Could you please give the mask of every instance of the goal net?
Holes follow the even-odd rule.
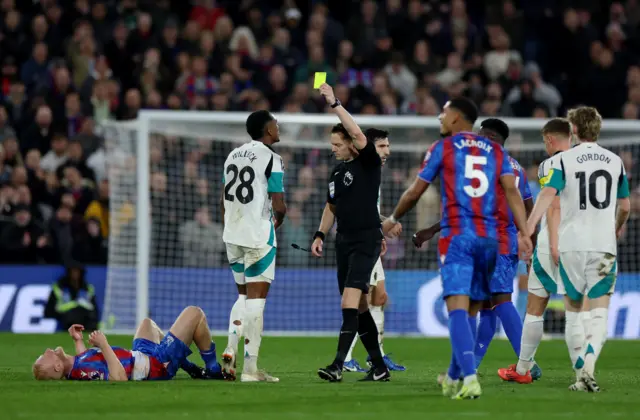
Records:
[[[111,233],[104,316],[113,331],[131,332],[142,317],[151,316],[163,328],[167,328],[186,305],[198,305],[204,309],[213,330],[226,332],[229,312],[237,293],[223,244],[220,206],[223,164],[230,150],[249,140],[245,130],[246,113],[224,113],[144,111],[136,122],[107,122],[105,130],[110,167],[111,199]],[[319,223],[326,199],[328,175],[335,162],[329,154],[328,132],[337,119],[334,115],[283,115],[278,115],[282,140],[273,148],[282,156],[285,167],[285,197],[289,210],[284,224],[277,234],[278,246],[276,278],[271,287],[265,315],[265,334],[310,335],[335,334],[341,323],[340,304],[335,271],[334,230],[325,243],[325,256],[320,260],[290,245],[295,244],[308,249]],[[444,336],[448,334],[445,308],[437,265],[436,238],[417,250],[412,244],[411,235],[417,230],[431,225],[440,219],[439,182],[423,196],[414,210],[403,219],[403,236],[388,242],[388,250],[383,260],[386,272],[386,286],[390,299],[386,312],[385,332],[395,334]],[[363,128],[374,127],[389,129],[392,154],[383,170],[381,214],[389,215],[402,193],[415,178],[429,145],[439,137],[438,121],[434,118],[360,116],[355,118]],[[640,219],[636,210],[620,245],[620,272],[610,318],[611,336],[640,338],[640,269],[637,258]],[[532,190],[537,194],[537,166],[546,156],[539,134],[543,120],[507,120],[513,131],[506,148],[526,168]],[[634,136],[640,133],[640,123],[613,122],[605,124],[602,144],[623,155],[631,177],[637,173],[632,157],[640,155],[640,147]],[[546,332],[561,333],[564,324],[561,300],[555,298],[546,314]],[[526,302],[526,289],[519,299],[518,278],[514,278],[515,299],[522,311]]]

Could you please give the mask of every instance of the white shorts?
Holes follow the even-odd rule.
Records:
[[[265,282],[272,283],[275,273],[275,264],[276,248],[270,245],[266,245],[260,248],[249,248],[226,243],[226,247],[228,260],[234,276],[235,282],[239,285],[244,285],[253,282]]]
[[[532,258],[532,265],[529,273],[528,282],[528,291],[532,294],[544,298],[546,298],[554,294],[565,294],[564,286],[559,275],[558,268],[552,258],[551,254],[538,253],[536,248]]]
[[[370,282],[370,286],[376,286],[379,281],[384,281],[385,279],[385,275],[382,263],[380,256],[376,262],[371,274]]]
[[[586,251],[572,251],[570,252],[561,252],[559,272],[566,291],[566,295],[573,301],[579,301],[585,296],[591,299],[595,299],[613,293],[615,286],[617,275],[617,265],[616,256],[610,253]]]

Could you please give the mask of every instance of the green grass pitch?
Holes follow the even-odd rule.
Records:
[[[31,364],[44,348],[62,345],[69,352],[73,349],[67,334],[48,336],[0,334],[0,419],[64,420],[75,419],[126,420],[195,418],[200,419],[341,419],[386,420],[483,418],[498,419],[567,419],[577,415],[579,419],[640,418],[640,342],[609,341],[598,365],[597,377],[603,390],[600,394],[571,393],[567,389],[573,378],[564,341],[544,341],[538,352],[538,360],[543,369],[543,379],[529,386],[501,382],[495,373],[496,369],[516,360],[508,343],[501,340],[494,341],[480,370],[483,396],[475,401],[451,401],[441,396],[435,377],[448,366],[449,344],[445,339],[386,339],[385,350],[392,351],[395,359],[408,367],[408,372],[394,373],[390,383],[356,383],[362,374],[346,374],[343,383],[333,384],[322,381],[316,376],[316,369],[328,363],[334,355],[336,340],[328,338],[263,338],[260,365],[282,380],[277,384],[250,384],[192,380],[183,373],[173,381],[163,382],[113,383],[37,382],[31,378]],[[111,344],[130,347],[131,337],[110,337]],[[357,357],[364,363],[364,352],[358,344]],[[227,340],[220,338],[220,346]]]

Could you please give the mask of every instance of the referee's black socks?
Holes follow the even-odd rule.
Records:
[[[374,320],[369,309],[367,311],[359,314],[358,331],[360,339],[371,358],[372,364],[375,368],[385,366],[378,339],[378,331]]]
[[[355,337],[359,330],[358,322],[359,318],[357,309],[342,309],[343,317],[343,321],[338,342],[338,348],[335,360],[334,360],[333,364],[341,369],[342,369],[346,356]]]

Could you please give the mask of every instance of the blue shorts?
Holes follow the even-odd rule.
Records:
[[[186,344],[169,332],[159,344],[143,338],[134,339],[132,347],[132,351],[138,351],[150,357],[152,357],[162,364],[166,364],[166,373],[167,377],[161,378],[154,378],[150,377],[150,379],[170,379],[175,376],[182,362],[192,353],[190,349]]]
[[[438,243],[440,270],[443,286],[443,298],[453,295],[463,295],[472,296],[472,290],[487,288],[494,271],[498,249],[498,242],[493,239],[468,235],[440,238]]]
[[[494,272],[489,282],[487,287],[478,287],[473,289],[471,296],[472,300],[482,301],[489,300],[493,294],[509,294],[513,293],[513,284],[517,273],[519,260],[518,255],[511,254],[513,255],[498,255],[496,259],[496,263]]]

